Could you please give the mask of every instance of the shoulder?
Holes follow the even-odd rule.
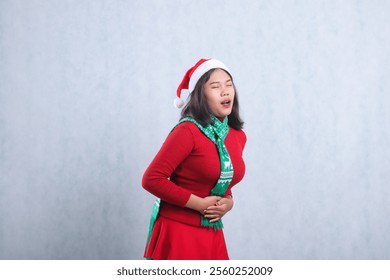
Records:
[[[194,140],[195,138],[193,134],[192,129],[190,125],[186,123],[181,123],[172,128],[172,129],[169,133],[163,144],[163,149],[171,151],[171,150],[178,151],[181,153],[186,153],[191,150],[194,146],[195,142]]]
[[[201,132],[199,128],[198,128],[196,124],[190,121],[185,121],[180,123],[173,128],[172,132],[177,131],[177,133],[185,133],[192,136],[192,137],[196,136]]]
[[[178,124],[174,127],[173,128],[169,134],[168,138],[173,138],[178,140],[182,142],[192,143],[193,144],[195,139],[197,139],[199,135],[198,135],[200,130],[199,129],[194,123],[190,122],[183,122]]]
[[[175,136],[179,135],[185,137],[192,137],[192,133],[191,126],[188,122],[182,122],[184,123],[180,123],[173,127],[170,133],[170,135],[174,135]]]

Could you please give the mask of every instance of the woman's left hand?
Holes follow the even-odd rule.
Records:
[[[219,220],[229,211],[233,208],[233,200],[230,196],[228,197],[221,198],[219,201],[218,200],[214,206],[210,206],[205,210],[204,211],[204,217],[210,219],[210,222],[215,222]]]

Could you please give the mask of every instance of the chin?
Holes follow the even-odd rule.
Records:
[[[223,118],[230,115],[232,111],[233,110],[225,110],[227,111],[223,110],[225,111],[213,112],[213,115],[219,118]]]
[[[221,118],[225,118],[225,117],[230,115],[230,113],[228,114],[219,114],[215,115],[216,117]]]

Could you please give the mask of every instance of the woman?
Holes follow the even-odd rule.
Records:
[[[188,70],[178,88],[175,104],[179,108],[185,105],[181,98],[182,91],[188,90],[190,94],[188,102],[182,110],[180,122],[170,133],[157,154],[145,172],[142,181],[142,186],[149,192],[158,197],[153,210],[147,243],[144,256],[149,259],[196,259],[200,260],[211,259],[229,259],[222,229],[223,225],[221,219],[233,206],[233,201],[231,188],[243,178],[245,171],[245,167],[242,155],[246,140],[245,134],[242,130],[243,123],[239,115],[239,107],[236,90],[229,70],[221,61],[214,59],[202,59]]]

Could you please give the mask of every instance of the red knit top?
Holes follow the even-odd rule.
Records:
[[[160,210],[159,215],[191,225],[200,225],[200,213],[194,210],[184,207],[188,200],[191,194],[201,197],[209,196],[211,190],[215,185],[219,178],[220,174],[220,161],[217,148],[215,144],[201,132],[199,128],[192,122],[183,122],[176,127],[168,136],[161,148],[145,172],[142,181],[142,186],[148,191],[161,199]],[[231,188],[243,178],[245,171],[245,165],[242,157],[243,151],[246,141],[246,134],[241,130],[237,130],[230,128],[225,140],[225,145],[228,151],[233,165],[234,175],[231,183],[224,196],[231,195]]]

